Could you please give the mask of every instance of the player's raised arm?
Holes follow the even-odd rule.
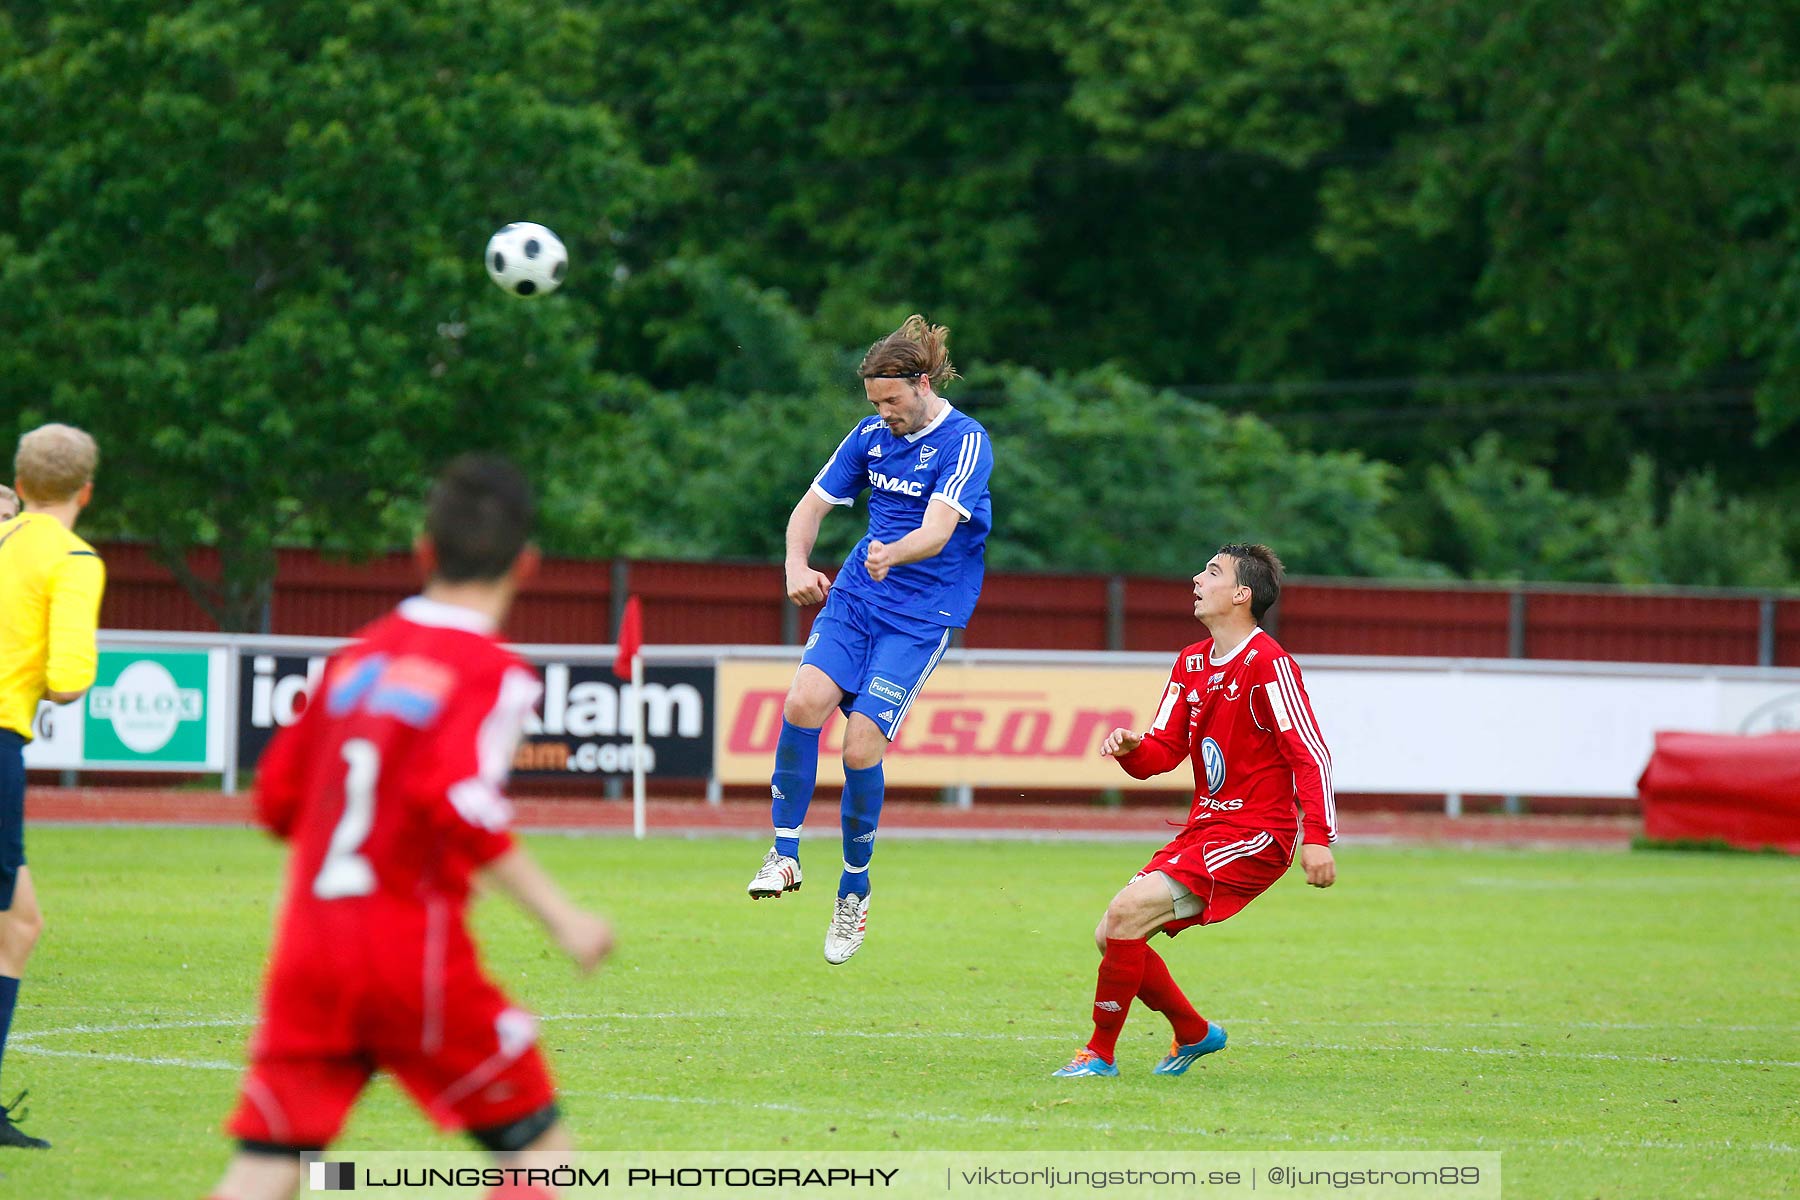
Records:
[[[991,442],[983,430],[974,427],[962,435],[953,452],[937,456],[937,476],[920,527],[892,543],[870,542],[864,564],[872,580],[881,581],[893,567],[933,558],[944,550],[959,525],[972,519],[975,510],[986,498],[993,465]]]
[[[1112,756],[1127,773],[1135,778],[1144,779],[1169,771],[1187,760],[1189,754],[1188,735],[1189,689],[1184,677],[1182,657],[1178,655],[1169,680],[1166,684],[1150,727],[1140,735],[1116,728],[1103,744],[1102,754]]]
[[[934,499],[928,506],[920,527],[894,542],[871,541],[866,552],[865,566],[871,579],[878,582],[884,579],[892,567],[925,560],[934,557],[944,549],[959,523],[965,518],[960,511],[942,500]]]

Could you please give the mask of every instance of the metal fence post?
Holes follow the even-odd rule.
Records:
[[[236,635],[227,635],[225,649],[226,668],[225,691],[226,720],[221,777],[221,789],[226,796],[236,795],[238,788],[237,765],[241,702],[239,694],[242,651],[241,639]]]
[[[1515,588],[1510,595],[1508,622],[1508,657],[1516,659],[1526,658],[1527,594],[1522,588]]]
[[[630,592],[630,562],[627,558],[614,559],[611,568],[611,587],[609,624],[596,641],[602,643],[611,643],[623,618],[625,605]]]
[[[1107,581],[1106,645],[1109,650],[1118,651],[1125,649],[1126,611],[1126,583],[1123,576],[1113,574]]]
[[[1769,667],[1775,665],[1776,604],[1775,597],[1765,596],[1759,602],[1758,666]]]

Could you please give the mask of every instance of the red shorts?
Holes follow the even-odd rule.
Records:
[[[324,1147],[333,1141],[361,1090],[377,1070],[389,1071],[434,1122],[447,1129],[486,1129],[509,1124],[547,1107],[554,1099],[553,1083],[536,1045],[536,1021],[515,1006],[483,975],[466,939],[450,935],[412,951],[390,947],[384,964],[350,963],[325,955],[281,954],[270,971],[262,1020],[250,1048],[250,1066],[227,1131],[238,1139],[299,1148]]]
[[[1252,900],[1278,881],[1293,863],[1295,835],[1290,829],[1285,836],[1266,830],[1249,830],[1201,825],[1188,827],[1150,859],[1138,876],[1158,870],[1190,890],[1203,907],[1197,916],[1173,919],[1161,928],[1171,936],[1190,926],[1219,923],[1238,913]]]

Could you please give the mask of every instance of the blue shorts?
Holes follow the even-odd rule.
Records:
[[[846,695],[839,706],[846,716],[857,711],[872,721],[891,743],[906,713],[949,644],[952,631],[947,627],[908,619],[833,588],[823,610],[814,622],[801,661],[822,670]]]
[[[18,870],[25,865],[24,840],[24,807],[25,769],[23,755],[25,739],[9,729],[0,729],[0,911],[11,910]]]

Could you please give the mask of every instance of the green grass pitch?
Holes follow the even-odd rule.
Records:
[[[757,841],[534,837],[530,844],[576,895],[615,918],[621,948],[599,977],[580,981],[527,920],[491,901],[477,909],[489,966],[515,996],[540,1014],[572,1128],[588,1149],[1499,1149],[1508,1197],[1791,1196],[1800,1177],[1800,862],[1756,856],[1341,847],[1339,886],[1317,893],[1293,874],[1230,923],[1156,943],[1202,1012],[1227,1026],[1232,1045],[1177,1080],[1147,1074],[1169,1039],[1160,1016],[1138,1008],[1125,1030],[1118,1080],[1050,1080],[1085,1037],[1096,960],[1090,933],[1109,896],[1146,857],[1151,845],[887,840],[876,857],[869,941],[847,966],[829,967],[819,953],[835,876],[836,844],[811,842],[806,887],[778,901],[751,903],[742,890],[766,846]],[[279,880],[279,850],[246,830],[47,828],[31,832],[31,857],[49,924],[23,992],[0,1092],[31,1087],[29,1128],[56,1142],[51,1153],[0,1156],[0,1194],[34,1198],[201,1197],[229,1153],[218,1124],[232,1102]],[[436,1135],[390,1084],[376,1084],[346,1130],[346,1148],[463,1148]]]

